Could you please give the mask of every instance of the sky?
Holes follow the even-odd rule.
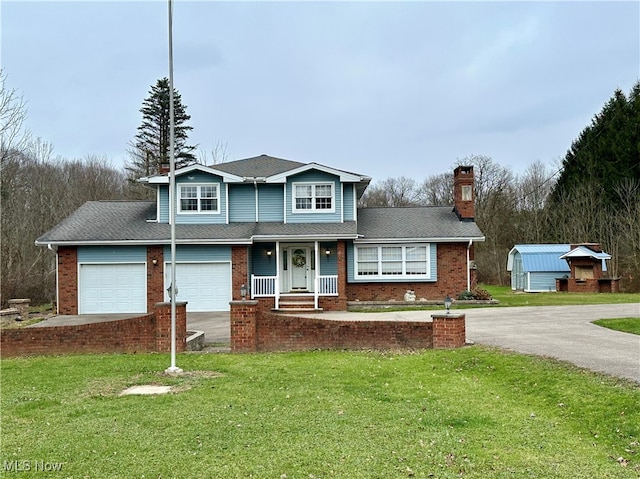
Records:
[[[173,1],[173,46],[174,84],[191,116],[189,141],[212,161],[211,152],[218,147],[227,161],[265,154],[305,163],[314,162],[373,177],[374,181],[403,176],[417,180],[451,171],[457,162],[471,155],[484,155],[520,174],[536,160],[557,168],[569,147],[619,87],[626,95],[640,78],[640,2],[398,1],[313,2]],[[140,108],[152,85],[168,74],[168,1],[0,1],[0,62],[8,88],[16,90],[27,101],[27,126],[34,136],[52,144],[56,155],[70,159],[99,155],[119,169],[128,158],[127,150],[141,122]]]

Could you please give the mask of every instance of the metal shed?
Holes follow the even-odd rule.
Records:
[[[559,258],[569,252],[571,248],[571,244],[531,244],[527,245],[515,245],[508,254],[507,271],[511,272],[511,289],[529,292],[543,292],[556,291],[556,278],[568,277],[570,273],[570,268],[566,260]]]

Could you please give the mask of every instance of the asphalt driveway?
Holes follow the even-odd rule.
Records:
[[[499,308],[488,308],[465,310],[466,316],[467,339],[479,344],[490,345],[525,353],[551,357],[570,362],[578,366],[624,378],[630,379],[640,383],[640,336],[611,330],[591,324],[592,320],[608,318],[640,317],[640,304],[634,304]]]

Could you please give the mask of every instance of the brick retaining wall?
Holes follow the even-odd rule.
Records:
[[[271,313],[259,307],[259,301],[232,301],[231,306],[231,352],[284,351],[323,349],[387,349],[402,348],[417,349],[462,347],[465,343],[465,314],[433,315],[431,321],[426,316],[424,321],[386,321],[382,320],[360,321],[323,319]]]
[[[171,341],[171,310],[170,303],[157,303],[154,312],[126,319],[77,325],[3,329],[0,333],[0,349],[2,357],[9,357],[33,355],[88,353],[128,353],[151,352],[169,352]],[[177,335],[176,350],[180,352],[186,349],[186,303],[176,303],[176,329]]]

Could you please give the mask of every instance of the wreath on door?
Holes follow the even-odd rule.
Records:
[[[301,267],[305,266],[306,262],[306,257],[305,259],[304,251],[300,250],[295,250],[293,255],[292,258],[292,264],[296,267]]]

